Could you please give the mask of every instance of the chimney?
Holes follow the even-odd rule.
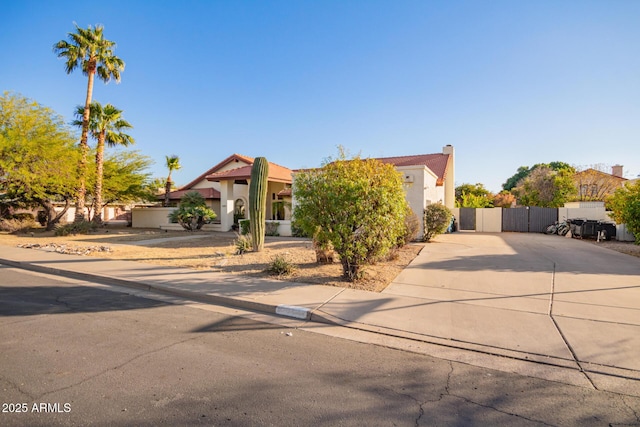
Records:
[[[615,165],[613,166],[612,167],[612,175],[623,178],[623,165]]]
[[[446,168],[446,175],[442,178],[444,178],[444,205],[450,209],[453,209],[455,205],[455,151],[452,145],[449,144],[443,147],[442,153],[449,156],[448,164]]]

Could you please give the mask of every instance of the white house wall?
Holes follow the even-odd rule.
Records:
[[[420,226],[419,232],[419,236],[423,235],[423,231],[422,217],[424,209],[427,204],[438,202],[437,176],[425,166],[405,166],[396,168],[403,175],[403,186],[405,190],[406,199],[409,205],[418,218]]]

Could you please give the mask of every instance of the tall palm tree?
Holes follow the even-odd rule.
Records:
[[[179,156],[175,155],[170,156],[165,156],[166,160],[166,165],[169,170],[169,173],[166,180],[165,185],[165,193],[163,206],[168,207],[170,202],[169,194],[171,190],[172,185],[171,176],[173,170],[177,170],[181,168]]]
[[[103,26],[97,24],[94,29],[90,24],[87,29],[81,28],[75,23],[76,31],[68,34],[69,41],[62,40],[53,45],[53,50],[59,58],[66,58],[65,68],[68,75],[79,67],[88,78],[87,92],[82,119],[82,131],[80,143],[82,156],[79,165],[79,183],[78,188],[75,221],[84,220],[84,213],[86,193],[85,177],[87,166],[89,119],[95,75],[97,74],[100,79],[107,83],[113,78],[116,82],[120,82],[120,72],[124,70],[125,64],[121,59],[114,55],[115,43],[103,38]]]
[[[99,224],[102,223],[102,194],[103,174],[104,154],[105,142],[109,147],[120,146],[127,146],[135,142],[131,136],[122,131],[133,128],[131,124],[122,118],[122,111],[110,104],[107,104],[103,107],[99,102],[93,101],[90,107],[89,131],[93,138],[97,140],[96,159],[96,178],[94,196],[94,214],[93,221]],[[76,119],[72,125],[83,126],[84,106],[78,106],[76,110]]]

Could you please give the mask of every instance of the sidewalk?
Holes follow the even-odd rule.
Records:
[[[402,338],[403,348],[476,364],[572,384],[640,396],[640,259],[615,253],[580,242],[539,235],[491,235],[456,233],[442,238],[438,244],[428,245],[407,269],[382,293],[253,278],[243,276],[63,254],[38,250],[0,246],[0,264],[46,273],[172,295],[197,301],[280,315],[299,320],[307,327],[318,322],[343,326],[340,336],[358,335],[358,339],[392,346]],[[576,264],[584,256],[601,258],[608,267]],[[362,331],[377,333],[376,339],[363,338]]]

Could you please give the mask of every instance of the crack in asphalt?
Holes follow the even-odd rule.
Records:
[[[118,365],[106,369],[83,379],[82,380],[64,387],[46,392],[38,396],[39,399],[45,396],[72,388],[85,383],[109,372],[118,370],[136,360],[151,354],[156,353],[161,351],[186,342],[198,339],[201,337],[198,336],[192,337],[169,344],[137,355],[129,359]]]
[[[35,397],[30,393],[24,390],[16,383],[4,377],[0,377],[1,380],[4,381],[24,395],[28,397],[33,401],[35,401]]]
[[[626,407],[632,412],[636,419],[636,420],[640,425],[640,414],[632,407],[626,402],[624,395],[619,395],[620,399],[625,407]]]
[[[441,395],[441,399],[445,397],[450,397],[459,399],[471,404],[484,408],[496,411],[497,412],[503,414],[520,418],[525,420],[542,424],[548,426],[554,426],[543,421],[526,417],[522,415],[501,410],[493,406],[477,402],[473,400],[466,397],[455,394],[451,392],[451,382],[454,372],[454,364],[450,360],[450,370],[447,377],[447,381],[445,387],[445,394]]]

